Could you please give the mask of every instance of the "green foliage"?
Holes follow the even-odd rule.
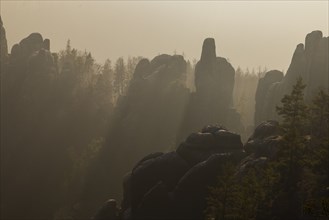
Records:
[[[213,219],[217,220],[230,219],[299,219],[305,217],[309,219],[327,219],[329,216],[329,201],[327,197],[329,181],[329,95],[321,90],[310,105],[304,103],[304,92],[305,86],[301,78],[299,78],[293,88],[291,94],[284,96],[282,100],[282,106],[276,108],[282,119],[280,126],[283,134],[281,138],[282,142],[278,147],[276,155],[273,159],[267,161],[265,166],[256,166],[245,168],[245,171],[237,176],[236,170],[239,168],[230,165],[222,168],[216,185],[209,188],[209,196],[207,199],[208,205],[206,211],[206,219]]]
[[[285,137],[288,137],[290,135],[294,135],[294,138],[303,135],[303,131],[304,131],[303,127],[305,127],[309,115],[309,111],[307,106],[304,101],[304,90],[306,86],[303,82],[302,78],[298,78],[296,85],[293,86],[293,89],[290,95],[285,95],[281,101],[283,105],[282,107],[275,107],[278,113],[283,119],[281,126],[285,134]]]
[[[208,205],[205,211],[206,215],[206,219],[227,219],[227,216],[231,213],[230,208],[231,210],[234,197],[234,194],[238,185],[236,182],[234,177],[235,169],[234,165],[229,163],[225,163],[222,167],[220,174],[217,179],[217,185],[214,187],[209,187],[210,196],[207,199],[207,203]]]
[[[310,125],[311,129],[310,148],[306,158],[310,161],[308,168],[304,169],[305,176],[303,178],[301,182],[301,190],[303,197],[303,211],[304,215],[315,217],[319,219],[328,219],[329,215],[329,200],[327,196],[329,184],[329,125],[329,95],[322,90],[321,89],[313,100],[310,108],[311,110],[311,120]]]
[[[305,163],[306,143],[305,138],[307,130],[304,128],[308,127],[309,109],[304,101],[304,90],[306,86],[303,83],[302,78],[298,78],[296,85],[293,86],[293,89],[290,95],[285,95],[281,101],[283,105],[282,107],[277,107],[277,111],[279,115],[283,118],[283,121],[279,124],[284,133],[283,138],[283,143],[280,148],[278,153],[280,158],[279,159],[281,164],[286,166],[287,168],[284,173],[283,177],[286,182],[285,186],[287,186],[289,191],[294,191],[297,186],[298,178],[299,173],[302,166],[306,165]]]
[[[233,164],[227,163],[222,166],[221,170],[221,174],[218,178],[217,185],[213,187],[209,187],[210,196],[207,199],[207,208],[205,211],[207,220],[214,219],[227,219],[231,212],[235,192],[238,185],[236,183],[234,179],[235,168]]]
[[[267,212],[271,205],[271,199],[273,196],[273,186],[278,182],[278,175],[274,173],[271,166],[261,167],[255,167],[247,168],[241,177],[236,176],[236,167],[233,165],[228,163],[221,168],[221,171],[216,185],[212,187],[209,187],[209,196],[207,199],[207,207],[205,211],[207,220],[213,219],[217,220],[234,219],[238,220],[255,219],[260,215],[267,216]]]
[[[314,167],[321,173],[327,176],[327,180],[329,183],[329,95],[322,90],[320,90],[318,94],[314,99],[312,103],[311,110],[312,114],[311,121],[311,129],[312,136],[311,143],[313,147],[313,154],[314,158],[312,158],[314,163]]]

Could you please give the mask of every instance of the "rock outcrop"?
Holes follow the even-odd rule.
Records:
[[[264,157],[271,158],[275,156],[277,146],[280,144],[281,140],[281,133],[279,128],[279,124],[278,122],[273,120],[268,120],[270,121],[265,121],[258,125],[252,135],[244,146],[246,153],[251,154],[255,154],[255,157]]]
[[[55,64],[52,55],[49,50],[49,40],[44,40],[40,33],[33,33],[11,48],[11,54],[7,54],[7,48],[4,29],[1,21],[1,37],[0,41],[1,51],[1,84],[3,93],[1,95],[1,118],[6,118],[6,120],[1,120],[1,135],[2,137],[1,152],[6,152],[5,155],[1,155],[1,167],[6,167],[1,169],[1,182],[2,190],[1,200],[6,202],[1,203],[1,210],[7,210],[1,214],[1,218],[17,219],[32,218],[31,216],[44,216],[41,218],[46,218],[56,208],[47,206],[43,204],[45,195],[56,188],[50,182],[55,180],[57,174],[51,171],[51,167],[48,162],[56,156],[46,157],[45,155],[50,154],[51,148],[46,144],[42,144],[43,148],[37,148],[38,144],[48,141],[54,125],[50,123],[53,114],[52,110],[55,105],[52,95],[55,90],[53,85],[56,72]],[[33,204],[27,201],[35,195],[39,203]],[[41,187],[39,180],[47,178],[50,183],[44,183]],[[42,123],[48,121],[48,127]],[[7,71],[3,71],[4,63]],[[42,173],[48,171],[48,176]],[[46,47],[43,42],[48,42]],[[21,212],[17,212],[17,210],[25,210]],[[19,184],[16,179],[20,179]],[[26,195],[19,198],[18,197],[22,195]],[[43,163],[43,167],[39,166]]]
[[[119,99],[115,110],[110,132],[104,147],[99,157],[93,166],[94,170],[88,178],[89,184],[97,187],[97,192],[86,192],[85,196],[90,200],[90,204],[97,204],[97,202],[104,200],[104,191],[115,196],[115,198],[120,198],[122,188],[119,180],[130,170],[139,159],[150,152],[159,151],[169,151],[173,149],[177,134],[179,130],[184,113],[189,94],[189,90],[185,88],[184,75],[186,71],[186,62],[182,56],[176,55],[171,56],[164,54],[156,57],[150,61],[146,59],[142,59],[136,67],[126,95]],[[159,164],[166,160],[161,156]],[[165,172],[175,172],[174,168]],[[100,170],[103,170],[107,172],[100,174]],[[105,170],[102,167],[110,167]],[[175,160],[173,157],[168,159]]]
[[[8,52],[6,34],[5,29],[0,15],[0,81],[2,86],[3,84],[3,78],[7,71],[8,65]],[[3,98],[1,95],[0,99],[0,107],[3,102],[1,100]],[[1,112],[1,117],[2,119],[4,115],[2,111]],[[5,138],[1,138],[3,139]],[[2,141],[4,140],[0,140]]]
[[[293,55],[292,60],[287,72],[281,81],[274,82],[269,85],[264,99],[259,96],[257,100],[255,116],[257,116],[257,120],[255,120],[255,125],[259,124],[262,120],[279,119],[275,111],[275,106],[280,105],[280,101],[285,94],[289,94],[298,77],[302,77],[303,81],[306,85],[305,94],[305,100],[309,103],[319,90],[320,89],[328,90],[329,86],[328,82],[329,78],[328,59],[329,48],[328,46],[329,38],[323,36],[321,31],[314,31],[306,35],[305,44],[298,44],[296,49]],[[257,93],[261,94],[264,91],[261,85],[266,81],[265,77],[260,83]],[[279,73],[278,73],[276,80],[280,78]]]
[[[89,200],[91,205],[106,199],[105,194],[111,194],[116,198],[120,198],[120,185],[118,180],[133,167],[137,160],[147,153],[157,151],[169,151],[179,146],[175,153],[160,156],[146,161],[155,161],[158,166],[162,163],[166,164],[175,162],[178,167],[170,168],[171,172],[186,171],[186,166],[190,167],[208,159],[213,154],[221,154],[227,152],[226,146],[230,146],[230,150],[242,151],[240,136],[229,132],[223,127],[210,127],[199,133],[195,133],[187,137],[190,134],[206,124],[221,124],[231,130],[238,131],[241,127],[239,115],[232,107],[235,70],[227,60],[216,55],[215,39],[209,38],[204,41],[201,57],[195,68],[195,83],[196,91],[191,94],[185,83],[186,63],[182,56],[172,56],[164,54],[156,57],[150,61],[146,59],[141,60],[136,68],[126,96],[122,97],[117,104],[113,126],[105,146],[92,173],[88,179],[92,180],[92,188],[97,185],[98,192],[87,192],[85,198]],[[147,191],[140,189],[131,191],[141,194],[135,203],[140,204],[143,196],[148,195],[143,206],[147,206],[149,199],[162,193],[166,190],[172,191],[177,179],[173,180],[169,183],[164,177],[159,179],[156,174],[152,173],[156,179],[150,182],[152,186],[145,183],[144,186]],[[106,174],[98,175],[102,167],[110,167]],[[163,173],[168,168],[159,168]],[[154,186],[152,193],[146,194]],[[120,158],[126,158],[123,164]],[[132,175],[139,170],[134,169]],[[136,210],[134,204],[131,211]],[[90,200],[92,196],[96,201]],[[101,184],[103,190],[99,190]],[[132,177],[131,181],[137,180]],[[169,163],[167,157],[171,158]],[[111,176],[106,175],[111,172]]]
[[[272,70],[268,72],[267,72],[263,78],[259,79],[259,80],[256,92],[255,99],[256,101],[254,122],[255,126],[259,125],[262,121],[266,120],[267,113],[271,111],[274,111],[276,109],[269,109],[266,103],[269,102],[269,90],[272,84],[279,82],[283,79],[283,73],[280,71],[276,70]]]
[[[203,212],[206,205],[206,199],[208,192],[208,187],[216,183],[219,168],[225,163],[232,160],[236,163],[244,156],[242,143],[239,135],[235,134],[220,126],[207,126],[198,133],[192,134],[179,146],[177,150],[167,153],[154,153],[145,157],[136,164],[132,171],[127,174],[124,180],[124,196],[121,211],[121,219],[203,219]]]
[[[0,18],[0,68],[1,72],[0,76],[2,75],[5,70],[7,64],[8,56],[8,51],[6,35],[5,29],[2,22],[1,15]]]
[[[235,171],[235,181],[239,181],[247,175],[249,170],[253,168],[265,167],[267,163],[276,157],[278,147],[282,144],[281,133],[277,121],[267,121],[260,124],[255,130],[243,148],[239,135],[231,132],[221,126],[206,126],[198,133],[192,133],[175,151],[167,153],[157,153],[149,154],[138,162],[132,170],[125,177],[123,183],[124,193],[120,213],[114,219],[126,220],[141,219],[150,219],[154,220],[165,219],[169,220],[204,219],[204,211],[207,206],[207,198],[209,194],[209,187],[216,184],[227,164],[234,164],[238,167]],[[99,212],[106,212],[101,208]],[[98,212],[95,216],[99,216]]]
[[[239,115],[232,107],[233,103],[233,92],[235,71],[231,64],[224,58],[220,57],[216,57],[216,48],[214,38],[209,38],[204,40],[201,57],[195,68],[195,84],[196,90],[191,96],[182,126],[180,138],[179,136],[177,143],[184,139],[189,133],[194,132],[200,127],[206,124],[213,124],[218,123],[222,124],[231,130],[237,131],[241,131],[241,125]]]

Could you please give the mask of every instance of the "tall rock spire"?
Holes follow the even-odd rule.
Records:
[[[0,15],[0,53],[1,59],[0,57],[1,67],[1,71],[3,68],[3,66],[7,60],[8,55],[8,51],[6,35],[5,28],[3,27],[3,23]]]
[[[203,43],[201,57],[200,61],[203,62],[214,62],[216,59],[216,51],[215,40],[212,38],[206,38]]]
[[[233,89],[234,85],[235,71],[231,64],[224,58],[216,56],[216,51],[215,40],[212,38],[206,38],[203,43],[201,57],[195,68],[195,82],[196,92],[191,94],[190,102],[183,122],[181,134],[177,141],[178,142],[185,138],[187,134],[194,132],[199,128],[207,124],[221,124],[236,132],[241,130],[240,115],[232,108],[233,98]]]
[[[275,106],[279,105],[281,99],[285,94],[289,94],[298,77],[302,77],[305,84],[306,84],[305,93],[305,101],[310,102],[321,88],[328,92],[329,84],[329,80],[328,58],[329,46],[328,48],[329,37],[323,37],[322,31],[313,31],[306,36],[304,45],[303,43],[298,44],[295,50],[289,67],[281,82],[274,82],[268,85],[266,91],[256,91],[265,94],[263,98],[264,102],[256,108],[255,119],[258,117],[262,120],[279,119],[275,111]],[[259,85],[266,81],[265,77],[259,81]],[[255,125],[260,124],[260,120],[255,120]]]

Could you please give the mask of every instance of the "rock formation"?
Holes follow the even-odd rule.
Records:
[[[265,121],[258,125],[254,131],[254,132],[248,140],[246,144],[244,146],[246,153],[250,154],[254,154],[254,157],[265,157],[270,158],[274,157],[276,152],[276,148],[281,141],[281,133],[279,128],[279,124],[278,122],[273,120],[268,120],[270,121]]]
[[[129,171],[137,161],[147,153],[157,151],[168,151],[174,148],[175,139],[180,127],[181,122],[184,112],[189,92],[185,87],[183,78],[186,71],[186,62],[182,56],[176,55],[172,56],[164,54],[156,57],[150,61],[146,59],[142,59],[136,67],[126,95],[120,98],[114,113],[114,117],[110,132],[104,147],[99,157],[93,166],[93,170],[88,180],[92,186],[88,185],[89,189],[84,195],[90,200],[90,204],[96,204],[104,199],[104,191],[115,196],[118,199],[121,195],[121,185],[119,179],[121,179],[125,173]],[[88,191],[97,185],[97,192],[90,192]],[[100,174],[100,170],[103,170],[107,172]],[[105,170],[100,167],[105,167],[110,168]]]
[[[6,34],[5,29],[0,15],[0,79],[1,87],[3,84],[3,79],[4,75],[6,75],[8,64],[8,52]],[[0,107],[3,102],[1,101],[2,99],[2,95],[0,98]],[[4,115],[2,111],[1,112],[1,117],[2,119]],[[2,139],[1,141],[3,141]]]
[[[3,23],[0,15],[0,68],[1,72],[0,76],[2,75],[5,70],[5,66],[7,65],[8,53],[7,42],[5,28],[3,27]]]
[[[156,153],[150,154],[139,161],[129,173],[125,177],[123,183],[124,190],[120,213],[114,219],[118,216],[120,220],[146,219],[158,220],[161,219],[173,219],[178,220],[193,219],[197,220],[204,219],[204,211],[207,204],[206,199],[209,192],[208,187],[214,185],[223,168],[228,162],[237,165],[237,169],[234,175],[237,181],[247,175],[249,169],[264,166],[270,160],[275,158],[278,147],[282,142],[280,130],[276,121],[267,121],[260,124],[255,130],[244,147],[242,145],[240,136],[220,126],[206,126],[200,132],[190,134],[186,140],[180,144],[176,151],[165,153]],[[106,213],[102,208],[99,212]],[[98,212],[95,216],[99,216]]]
[[[270,86],[275,83],[281,81],[283,77],[283,73],[277,70],[273,70],[268,72],[267,72],[263,78],[259,79],[255,97],[256,102],[255,111],[255,116],[254,118],[255,122],[255,126],[259,125],[262,121],[266,120],[266,116],[268,111],[269,112],[273,110],[265,107],[265,103],[268,102],[268,94]],[[274,108],[273,111],[275,110]]]
[[[191,96],[183,123],[180,137],[178,139],[178,143],[185,138],[187,134],[194,132],[200,127],[206,124],[211,124],[218,123],[236,131],[240,131],[241,125],[239,115],[232,107],[233,103],[233,92],[235,71],[231,64],[224,58],[220,57],[216,57],[216,50],[214,38],[208,38],[204,40],[200,61],[196,64],[195,73],[195,82],[196,90]]]
[[[214,153],[222,153],[227,151],[226,146],[230,146],[232,150],[241,151],[242,147],[240,137],[227,131],[223,126],[203,133],[194,133],[187,138],[188,134],[196,131],[206,124],[220,124],[235,131],[241,129],[239,115],[232,107],[235,70],[227,60],[216,56],[215,39],[208,38],[204,42],[201,57],[195,68],[195,83],[196,91],[192,93],[185,86],[186,63],[182,56],[159,55],[150,61],[146,59],[141,60],[136,68],[126,96],[119,99],[112,128],[106,145],[101,153],[97,163],[94,167],[94,174],[87,178],[93,181],[93,186],[87,185],[92,189],[96,183],[98,190],[101,184],[103,191],[93,192],[87,192],[85,198],[90,200],[90,204],[96,204],[106,199],[104,192],[111,194],[116,198],[120,197],[120,185],[117,180],[132,168],[136,160],[149,152],[173,150],[179,144],[177,151],[171,154],[170,161],[176,161],[175,164],[183,167],[170,170],[175,173],[187,169],[182,164],[187,163],[187,166],[193,166],[206,159]],[[158,180],[151,182],[155,189],[150,195],[154,196],[166,189],[171,191],[174,183],[163,182],[157,186]],[[111,167],[106,171],[112,175],[102,174],[103,178],[99,180],[101,167]],[[160,165],[169,155],[152,158]],[[208,149],[203,149],[203,141],[209,141]],[[143,196],[147,191],[140,189],[135,191]],[[149,190],[151,186],[145,183],[145,187]],[[89,197],[94,197],[95,201],[91,201]],[[126,158],[123,164],[121,158]],[[96,202],[97,193],[101,193],[98,197]],[[187,140],[180,144],[183,139]],[[219,138],[221,143],[216,142]]]
[[[46,216],[53,211],[53,207],[47,209],[44,205],[42,211],[36,209],[43,201],[43,197],[55,187],[50,184],[43,184],[43,188],[34,189],[41,186],[38,180],[52,177],[45,177],[43,172],[47,172],[51,173],[50,169],[45,168],[51,159],[46,157],[50,150],[45,143],[42,149],[38,149],[38,144],[45,140],[45,136],[49,137],[51,129],[47,130],[42,122],[51,118],[53,112],[49,111],[55,105],[50,94],[54,89],[52,80],[55,75],[55,66],[52,55],[49,50],[49,46],[45,47],[43,37],[38,33],[33,33],[12,47],[11,54],[7,55],[7,48],[4,30],[1,23],[1,84],[3,93],[1,95],[1,118],[6,118],[6,120],[1,120],[1,134],[2,138],[1,151],[7,153],[1,156],[1,166],[6,168],[1,174],[1,186],[7,190],[2,190],[1,200],[6,201],[1,204],[1,209],[7,210],[0,217],[17,219],[28,218],[31,216]],[[36,192],[40,193],[35,200],[41,203],[34,204],[30,203],[30,198],[35,196]],[[6,71],[3,72],[3,64],[6,63]],[[18,195],[25,195],[20,198],[18,200]],[[17,212],[17,210],[25,210],[21,212]],[[40,167],[41,163],[45,167]],[[20,179],[19,184],[16,179]],[[56,176],[53,172],[51,175]]]
[[[263,87],[264,81],[267,81],[266,77],[260,81],[260,85],[258,88],[257,94],[261,94],[264,90],[266,93],[265,97],[256,96],[256,110],[255,115],[258,119],[254,121],[256,125],[263,120],[274,119],[279,119],[275,111],[275,106],[280,105],[281,100],[285,94],[289,94],[298,77],[302,77],[305,84],[306,84],[305,95],[306,102],[310,102],[316,93],[321,89],[328,91],[329,86],[328,82],[329,78],[328,60],[328,50],[329,52],[328,44],[329,38],[323,36],[321,31],[314,31],[306,35],[305,44],[298,44],[296,49],[293,55],[292,60],[287,72],[281,81],[274,82],[270,84],[266,83],[268,88],[266,92]],[[281,74],[277,72],[277,76],[276,80],[279,80]]]
[[[206,205],[206,199],[208,191],[207,187],[216,183],[219,168],[228,160],[237,162],[244,156],[242,143],[239,135],[235,134],[220,126],[206,126],[201,132],[192,134],[179,146],[177,150],[167,153],[154,153],[147,156],[140,160],[126,176],[123,183],[124,191],[124,196],[121,211],[121,219],[151,219],[155,220],[160,219],[203,219],[203,212]]]

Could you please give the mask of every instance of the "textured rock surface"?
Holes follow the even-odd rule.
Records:
[[[131,172],[127,174],[124,180],[124,195],[120,218],[125,220],[142,219],[174,219],[178,220],[193,219],[197,220],[204,219],[204,211],[207,204],[206,199],[209,193],[208,187],[216,184],[218,176],[227,163],[237,164],[237,169],[235,175],[236,181],[240,181],[247,173],[250,168],[257,168],[266,166],[267,162],[275,157],[277,148],[281,142],[281,137],[277,121],[267,121],[262,123],[257,127],[245,146],[246,154],[242,150],[242,144],[239,136],[232,133],[220,126],[206,126],[198,133],[191,134],[182,144],[190,146],[182,153],[181,146],[175,152],[165,153],[154,153],[146,156],[138,162]],[[193,153],[197,159],[192,164],[190,158],[186,157],[186,153],[195,149],[199,149]],[[219,137],[215,137],[218,133],[222,133]]]
[[[7,56],[2,53],[7,54],[7,49],[4,30],[1,23],[1,89],[1,118],[6,118],[6,120],[1,120],[1,134],[2,138],[1,151],[7,153],[1,156],[1,167],[6,167],[1,169],[1,181],[2,191],[1,200],[6,202],[1,203],[1,210],[7,210],[1,213],[1,218],[19,219],[32,218],[31,216],[41,216],[46,219],[54,210],[57,205],[46,205],[46,201],[50,203],[56,200],[55,196],[51,198],[46,196],[59,188],[56,184],[62,174],[58,175],[55,168],[49,165],[57,159],[51,148],[49,143],[55,122],[52,119],[54,114],[53,110],[57,103],[54,103],[52,95],[54,91],[53,81],[56,71],[53,55],[48,51],[49,47],[45,48],[43,44],[43,37],[38,33],[33,33],[12,47],[11,53]],[[6,67],[6,71],[3,72],[3,58],[5,58]],[[34,203],[29,202],[31,197],[35,198]],[[48,180],[40,183],[40,180]],[[25,210],[21,212],[17,212],[17,210]],[[39,144],[44,147],[38,148]],[[56,148],[61,148],[57,144]]]
[[[244,155],[240,136],[230,132],[224,128],[219,126],[205,126],[200,133],[191,134],[182,144],[177,150],[167,153],[155,153],[147,155],[137,163],[130,173],[127,174],[123,181],[124,195],[122,206],[121,214],[121,219],[203,219],[203,212],[206,205],[206,200],[208,189],[207,187],[216,183],[219,168],[228,161],[238,162]],[[102,212],[106,212],[101,209]]]
[[[249,154],[255,153],[257,157],[265,156],[266,157],[272,157],[275,155],[276,151],[276,147],[279,143],[280,145],[281,139],[279,125],[277,121],[269,120],[270,121],[265,121],[258,125],[252,135],[244,146],[245,151]]]
[[[196,91],[191,94],[191,98],[189,102],[183,123],[180,137],[178,139],[178,143],[185,138],[189,133],[194,132],[200,127],[204,126],[206,124],[211,124],[220,123],[234,131],[238,131],[241,129],[241,125],[238,113],[232,108],[233,96],[233,92],[235,71],[231,64],[224,58],[220,57],[216,57],[216,48],[214,38],[208,38],[204,40],[202,49],[201,60],[196,64],[195,71],[195,81]]]
[[[226,146],[230,146],[232,151],[242,151],[241,137],[222,128],[213,131],[214,127],[205,128],[202,132],[194,134],[187,138],[188,134],[195,132],[206,124],[222,124],[237,131],[241,126],[239,115],[232,107],[232,100],[235,71],[231,64],[226,59],[216,56],[215,39],[209,38],[204,41],[201,57],[195,68],[195,81],[196,91],[192,93],[185,87],[186,63],[182,56],[159,55],[150,61],[146,59],[141,60],[137,66],[126,96],[121,98],[118,102],[114,124],[109,136],[107,145],[100,154],[99,162],[95,166],[95,176],[89,177],[98,190],[101,186],[103,190],[96,192],[89,192],[88,198],[93,197],[99,201],[106,199],[104,192],[111,194],[116,198],[120,197],[120,190],[119,179],[132,168],[137,159],[150,152],[172,150],[176,146],[180,145],[170,162],[178,166],[182,165],[181,159],[189,166],[193,166],[215,154],[227,152]],[[134,168],[131,174],[125,177],[125,189],[129,182],[139,181],[139,176],[144,177],[143,172],[150,172],[148,166],[163,169],[160,161],[172,154],[167,154],[140,162],[143,169]],[[172,191],[173,185],[177,179],[170,181],[163,176],[159,177],[153,173],[153,180],[149,182],[153,186],[159,184],[148,196],[159,195],[158,192],[165,190]],[[138,202],[133,199],[133,206],[125,212],[128,216],[134,214],[137,206],[143,199],[142,195],[152,188],[147,183],[138,185],[143,185],[145,189],[131,188],[123,193],[128,195],[141,194],[137,196],[133,196]],[[98,175],[102,167],[110,167],[106,174]],[[124,206],[132,200],[128,196],[124,200]],[[178,172],[182,168],[174,167],[172,173]],[[146,198],[143,207],[147,206],[150,197]],[[125,157],[125,163],[120,159]],[[151,172],[166,172],[155,170]],[[102,195],[95,194],[102,191]],[[106,176],[111,172],[112,176]],[[98,204],[91,201],[90,204]],[[120,163],[120,169],[117,168]],[[106,178],[98,179],[105,176]]]
[[[220,154],[228,152],[237,152],[242,151],[243,147],[241,141],[240,135],[228,131],[224,128],[219,126],[207,126],[201,131],[203,132],[193,133],[187,137],[186,141],[180,144],[176,151],[183,158],[191,165],[194,165],[203,161],[207,160],[211,155],[216,154]]]
[[[0,18],[0,62],[1,72],[3,72],[5,68],[6,62],[7,64],[8,55],[8,51],[6,35],[5,29],[2,22],[1,15]]]
[[[268,102],[269,98],[269,90],[272,84],[279,82],[283,79],[283,73],[280,71],[276,70],[272,70],[268,72],[267,72],[263,78],[259,79],[258,85],[257,87],[255,99],[256,101],[254,122],[255,126],[259,125],[262,121],[266,120],[266,113],[271,110],[266,108],[265,107],[265,103]]]
[[[304,82],[307,86],[305,90],[305,99],[309,102],[320,89],[328,90],[329,71],[328,66],[329,59],[328,58],[328,53],[329,49],[328,45],[329,37],[323,37],[321,31],[314,31],[306,35],[305,44],[298,44],[292,58],[292,60],[287,72],[280,82],[273,82],[268,88],[264,102],[260,101],[259,105],[257,103],[255,115],[259,118],[255,121],[256,125],[262,121],[260,120],[279,119],[275,111],[275,106],[280,104],[280,101],[285,94],[289,94],[298,77],[302,77]],[[260,105],[263,102],[263,106]]]
[[[159,151],[168,151],[173,149],[176,138],[184,112],[189,93],[188,89],[184,87],[184,82],[183,77],[186,70],[186,62],[182,56],[176,55],[172,56],[164,54],[156,57],[150,61],[146,59],[142,59],[136,67],[133,77],[126,95],[119,100],[114,115],[113,123],[111,127],[107,141],[99,157],[93,166],[93,170],[88,178],[89,184],[98,192],[86,192],[86,197],[95,199],[95,202],[90,200],[90,204],[94,204],[105,199],[103,191],[113,195],[117,198],[120,198],[122,188],[120,182],[121,178],[137,163],[139,159],[150,152]],[[162,163],[170,163],[167,161],[175,160],[175,156],[165,155],[144,161],[140,161],[141,165],[136,167],[132,172],[131,179],[127,177],[127,181],[139,181],[139,176],[143,176],[145,172],[149,172],[147,163],[151,161],[155,160],[158,165],[158,169],[162,169]],[[160,180],[164,182],[169,188],[170,182],[175,180],[166,179],[167,172],[175,172],[174,167],[172,171],[166,170],[159,171],[162,176],[160,179],[155,175],[152,184],[156,184]],[[132,189],[131,194],[145,193],[145,191]],[[105,170],[102,167],[109,167],[109,170]],[[100,170],[104,170],[103,174]]]

